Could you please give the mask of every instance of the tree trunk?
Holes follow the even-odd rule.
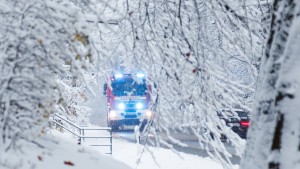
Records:
[[[261,65],[261,70],[258,82],[256,100],[254,109],[252,113],[251,126],[248,136],[248,140],[244,159],[241,165],[242,169],[300,169],[300,112],[300,57],[298,56],[300,53],[300,22],[298,14],[300,1],[294,0],[274,0],[270,34],[267,43],[266,50]]]

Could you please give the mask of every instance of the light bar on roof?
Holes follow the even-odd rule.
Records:
[[[123,76],[123,74],[117,73],[119,74],[115,74],[115,78],[122,78]]]
[[[139,78],[141,78],[145,77],[145,74],[141,73],[137,73],[136,76]]]

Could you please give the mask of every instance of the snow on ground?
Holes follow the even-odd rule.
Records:
[[[197,169],[201,168],[206,169],[222,169],[223,167],[219,164],[207,157],[205,158],[194,155],[191,155],[183,153],[179,153],[180,155],[175,154],[172,150],[163,148],[157,148],[151,147],[152,154],[146,151],[142,156],[140,164],[137,166],[136,162],[139,156],[138,152],[138,148],[136,144],[130,143],[124,140],[115,140],[113,143],[114,146],[113,155],[114,158],[123,162],[127,164],[133,168],[142,169]],[[154,160],[153,157],[155,158],[156,162]],[[155,164],[158,163],[159,165]]]
[[[53,132],[54,134],[44,137],[38,140],[39,145],[45,148],[41,148],[36,144],[32,143],[24,142],[24,146],[21,148],[22,152],[7,152],[3,154],[0,154],[0,169],[131,169],[127,165],[112,158],[93,150],[88,147],[82,146],[77,145],[72,138],[67,138],[62,134],[55,134],[60,132]]]
[[[147,151],[143,153],[139,165],[137,165],[137,161],[140,156],[139,152],[143,148],[138,146],[138,145],[134,143],[129,142],[125,140],[113,138],[113,153],[111,157],[128,165],[133,168],[138,169],[200,169],[198,168],[207,169],[223,169],[223,167],[208,157],[202,157],[183,153],[179,153],[180,157],[171,150],[163,148],[158,148],[150,147],[152,154]],[[71,135],[65,132],[64,134],[54,130],[52,130],[52,134],[57,137],[68,140],[75,143],[78,141],[71,136]],[[108,150],[104,150],[99,147],[85,146],[89,144],[87,140],[82,146],[86,149],[91,149],[99,152],[103,154],[108,152]],[[236,165],[233,169],[237,169],[240,167]],[[105,155],[109,158],[110,155]],[[153,156],[155,159],[154,161]]]
[[[152,154],[146,151],[141,155],[140,153],[143,147],[119,138],[113,138],[113,155],[106,155],[109,149],[104,150],[99,147],[88,146],[91,142],[85,140],[82,145],[78,145],[78,139],[74,137],[68,132],[63,133],[53,128],[48,135],[41,138],[36,142],[39,144],[24,142],[21,152],[10,152],[0,155],[0,169],[70,169],[128,169],[132,168],[137,169],[200,169],[198,168],[207,169],[223,169],[223,167],[208,157],[202,157],[183,153],[175,154],[171,149],[149,147],[152,152]],[[142,157],[138,166],[137,164],[138,157]],[[238,164],[232,169],[239,169]]]

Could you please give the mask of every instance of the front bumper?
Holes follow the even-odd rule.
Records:
[[[110,127],[111,126],[115,126],[130,125],[139,125],[141,123],[145,124],[149,121],[146,119],[141,120],[139,119],[121,119],[117,120],[109,120],[108,122]]]
[[[149,110],[135,110],[128,112],[130,111],[118,110],[110,110],[108,113],[108,120],[111,121],[123,121],[121,120],[130,121],[138,121],[136,120],[142,121],[146,119],[151,119],[152,115],[153,117],[153,112]]]

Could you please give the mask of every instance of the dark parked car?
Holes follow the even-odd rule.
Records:
[[[250,125],[249,113],[240,109],[234,109],[232,110],[223,110],[220,112],[218,112],[219,117],[224,120],[227,126],[231,127],[231,129],[241,137],[241,138],[246,139],[247,135],[247,132]],[[226,136],[224,134],[221,139],[226,140]]]

